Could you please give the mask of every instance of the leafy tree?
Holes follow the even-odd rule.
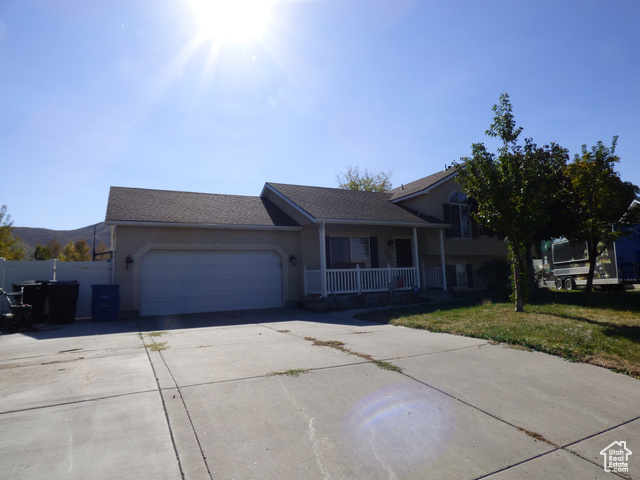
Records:
[[[7,213],[7,206],[3,204],[0,208],[0,256],[8,260],[21,260],[25,258],[26,254],[24,247],[20,238],[13,236],[13,230],[11,218]]]
[[[73,241],[69,241],[65,246],[61,254],[59,259],[62,261],[91,261],[91,251],[85,239],[80,239],[74,245]]]
[[[62,246],[60,242],[56,239],[52,239],[48,241],[46,247],[49,253],[50,258],[54,259],[55,258],[59,258],[62,252]]]
[[[99,241],[97,246],[96,247],[96,254],[107,252],[109,252],[109,248],[107,246],[103,241]],[[95,260],[100,261],[106,261],[110,259],[111,258],[111,254],[105,254],[107,253],[100,255],[96,255]]]
[[[550,220],[550,209],[558,183],[568,159],[568,151],[553,143],[549,146],[539,147],[530,139],[525,139],[524,147],[516,143],[523,129],[516,126],[508,93],[500,95],[500,103],[492,107],[495,114],[493,123],[485,133],[489,136],[503,140],[497,154],[489,153],[483,143],[472,144],[472,157],[461,158],[457,179],[463,189],[476,205],[471,213],[481,225],[506,237],[509,248],[509,259],[511,264],[513,296],[516,312],[523,312],[526,292],[526,250],[530,250],[538,231]]]
[[[55,239],[50,239],[46,246],[37,245],[34,252],[34,260],[46,260],[55,259],[60,257],[62,251],[62,247],[59,241]]]
[[[392,188],[392,184],[390,180],[391,172],[370,172],[366,167],[363,171],[357,166],[349,166],[346,172],[341,174],[337,174],[336,179],[341,189],[375,192],[383,192]]]
[[[43,246],[39,245],[38,244],[35,248],[33,256],[34,260],[47,260],[51,259],[50,254],[47,248]]]
[[[570,180],[576,223],[567,237],[573,240],[587,241],[589,264],[586,292],[591,293],[597,257],[603,252],[608,242],[614,241],[623,235],[622,220],[634,200],[640,191],[638,187],[629,182],[623,182],[615,170],[615,165],[620,159],[614,154],[618,137],[614,135],[610,149],[600,141],[589,150],[583,144],[581,155],[576,154],[573,162],[567,168],[567,175]]]

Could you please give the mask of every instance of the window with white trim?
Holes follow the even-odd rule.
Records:
[[[364,268],[371,268],[371,258],[370,237],[330,237],[330,268],[354,268],[358,265]]]
[[[451,236],[455,238],[472,238],[472,228],[470,210],[467,202],[467,198],[463,193],[458,191],[453,193],[450,198],[449,209],[451,226]]]
[[[473,288],[473,273],[471,264],[446,264],[447,288]]]

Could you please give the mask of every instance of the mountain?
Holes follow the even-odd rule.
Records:
[[[13,227],[13,235],[21,239],[27,253],[27,258],[31,258],[37,245],[45,246],[50,240],[55,239],[63,246],[70,241],[75,242],[84,238],[91,249],[93,247],[94,231],[94,224],[80,229],[63,231],[40,228],[22,227]],[[110,228],[103,223],[99,223],[95,225],[95,246],[101,241],[110,248]]]

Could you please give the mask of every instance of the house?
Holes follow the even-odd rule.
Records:
[[[490,260],[507,256],[506,244],[495,238],[477,235],[461,190],[455,179],[456,169],[451,168],[387,192],[364,192],[320,187],[267,183],[258,197],[111,187],[105,222],[111,226],[115,283],[120,284],[121,311],[137,313],[142,316],[280,307],[295,304],[305,298],[324,298],[335,295],[421,289],[484,288],[476,270]]]

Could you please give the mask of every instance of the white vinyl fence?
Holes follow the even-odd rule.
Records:
[[[0,259],[0,287],[7,291],[13,291],[13,285],[29,280],[46,281],[54,280],[61,281],[76,281],[80,284],[76,313],[76,318],[84,318],[91,317],[91,302],[92,290],[91,285],[98,284],[112,284],[112,267],[110,261],[90,262],[60,262],[56,260],[39,261],[27,260],[13,261]]]

